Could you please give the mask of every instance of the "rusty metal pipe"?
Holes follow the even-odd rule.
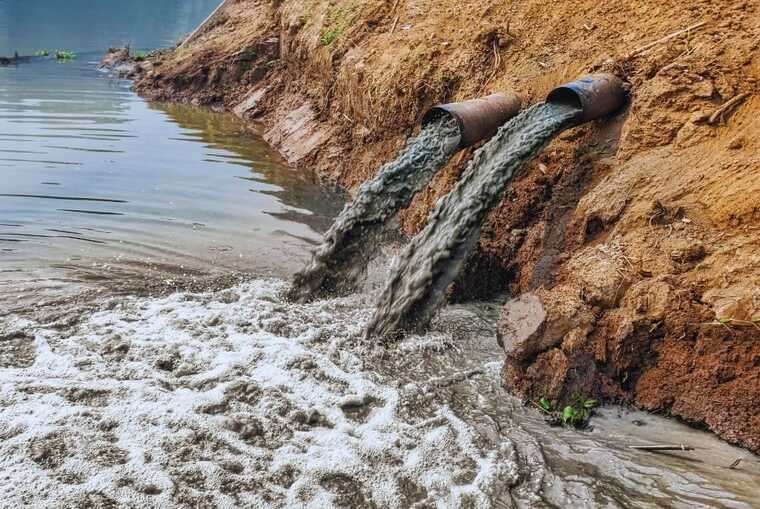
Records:
[[[461,136],[460,149],[464,149],[493,136],[502,125],[520,111],[522,104],[522,98],[516,93],[508,92],[492,94],[486,97],[462,102],[452,103],[435,106],[423,116],[422,125],[426,125],[433,121],[440,119],[442,115],[447,115],[455,119],[459,125]]]
[[[578,108],[582,111],[575,120],[578,124],[586,122],[609,115],[619,110],[624,104],[627,98],[628,90],[626,84],[615,75],[603,73],[587,75],[553,89],[547,97],[547,102],[557,104],[567,104]]]

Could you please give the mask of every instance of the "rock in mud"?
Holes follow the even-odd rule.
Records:
[[[498,328],[497,337],[508,356],[517,360],[526,360],[541,352],[546,351],[561,344],[572,331],[580,328],[581,336],[585,337],[593,318],[576,289],[565,287],[549,292],[528,293],[510,301],[504,306]]]
[[[117,77],[127,79],[135,79],[153,66],[150,62],[142,61],[138,61],[130,54],[130,48],[126,47],[124,48],[110,48],[101,60],[98,67],[99,69],[113,74]]]

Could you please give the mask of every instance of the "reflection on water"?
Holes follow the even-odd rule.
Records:
[[[87,63],[65,64],[43,61],[6,70],[0,94],[0,163],[5,163],[0,191],[0,216],[5,226],[0,228],[0,240],[6,250],[2,262],[26,267],[43,262],[90,258],[126,257],[164,262],[186,258],[190,264],[220,263],[263,270],[287,269],[301,262],[304,251],[328,225],[335,210],[334,202],[315,190],[314,182],[285,166],[276,154],[232,116],[176,105],[148,105],[128,91],[127,85],[97,76]]]
[[[340,200],[317,187],[311,179],[288,168],[264,142],[232,116],[181,106],[147,104],[130,91],[128,82],[110,79],[95,69],[106,47],[131,44],[133,48],[147,50],[168,45],[190,31],[216,7],[220,0],[137,0],[116,3],[93,0],[71,0],[63,4],[49,0],[0,0],[0,54],[30,54],[40,49],[72,49],[78,58],[64,64],[40,57],[16,67],[0,67],[0,314],[45,302],[54,303],[92,289],[92,283],[125,293],[144,290],[159,281],[167,288],[177,287],[177,279],[192,285],[204,277],[228,277],[231,273],[288,275],[306,259],[306,254],[339,209]]]
[[[112,80],[97,72],[93,63],[99,56],[93,52],[67,64],[39,58],[29,64],[0,69],[0,269],[17,286],[19,280],[57,280],[98,264],[110,271],[127,267],[178,267],[179,271],[228,272],[287,275],[304,261],[309,248],[316,242],[340,207],[340,200],[319,188],[311,177],[288,168],[275,152],[234,116],[178,105],[149,105],[130,91],[128,82]],[[68,271],[65,275],[51,272],[51,267]]]

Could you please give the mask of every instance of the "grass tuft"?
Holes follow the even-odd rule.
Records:
[[[589,399],[577,393],[572,395],[570,404],[563,409],[562,419],[565,424],[569,424],[576,427],[580,427],[586,423],[590,417],[592,409],[597,406],[597,400]]]
[[[337,8],[329,10],[326,17],[326,25],[322,30],[320,36],[320,43],[325,46],[329,46],[341,38],[347,29],[353,21],[356,4],[353,2],[344,8]]]

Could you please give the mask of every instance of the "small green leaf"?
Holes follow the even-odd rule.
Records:
[[[573,421],[575,416],[575,411],[572,406],[568,406],[564,408],[563,413],[563,421],[564,423],[568,423]]]
[[[552,406],[548,399],[544,397],[543,397],[539,400],[538,404],[541,408],[548,412],[550,412],[552,408]]]
[[[590,409],[595,407],[597,403],[597,401],[595,400],[586,400],[583,405],[586,409]]]

